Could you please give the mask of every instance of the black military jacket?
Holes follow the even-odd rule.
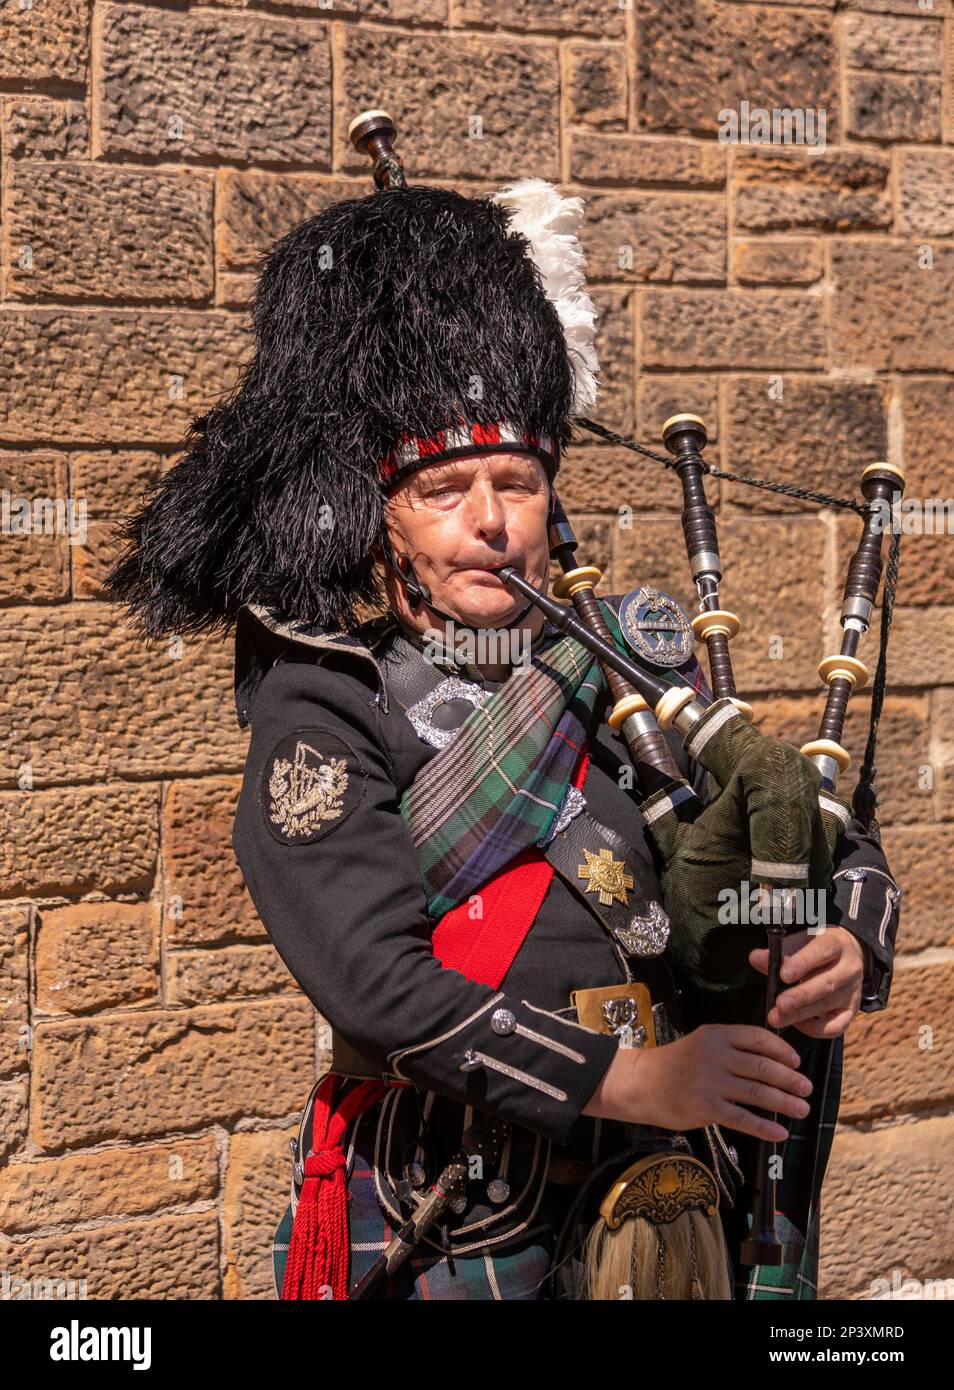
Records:
[[[627,978],[619,947],[575,890],[556,874],[531,929],[498,990],[469,980],[434,959],[416,852],[399,808],[400,795],[435,750],[418,732],[389,688],[389,660],[405,637],[395,625],[364,642],[352,637],[289,625],[271,611],[242,609],[236,636],[236,698],[239,723],[253,728],[232,843],[250,895],[280,956],[335,1033],[335,1058],[356,1052],[374,1069],[447,1099],[488,1111],[561,1145],[566,1143],[619,1045],[614,1037],[580,1026],[568,1002],[574,989],[619,983]],[[839,846],[829,919],[853,932],[867,947],[863,1010],[883,1009],[888,999],[900,894],[878,844],[853,820]],[[638,809],[638,795],[621,773],[631,765],[624,742],[604,721],[605,705],[598,705],[589,734],[590,766],[584,789],[587,808],[603,825],[617,829],[635,852],[634,875],[651,896],[659,897],[654,854]],[[303,747],[316,749],[339,773],[336,813],[303,833],[287,820],[274,793]],[[700,791],[704,774],[686,756],[674,730],[669,739],[678,764]],[[479,672],[461,667],[454,674],[479,683]]]

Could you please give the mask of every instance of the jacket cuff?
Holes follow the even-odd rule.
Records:
[[[903,892],[886,867],[855,863],[839,869],[833,876],[831,889],[832,899],[831,924],[841,926],[859,940],[865,948],[867,967],[863,982],[860,1007],[860,1012],[874,1012],[885,1008],[889,995],[893,969],[894,946],[900,915],[900,902]]]
[[[499,992],[455,1027],[437,1037],[389,1053],[388,1068],[397,1077],[532,1130],[562,1146],[619,1049],[617,1039]]]

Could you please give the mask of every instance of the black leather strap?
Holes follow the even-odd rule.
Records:
[[[387,647],[379,657],[384,673],[389,694],[405,711],[423,699],[447,679],[450,668],[445,669],[426,658],[423,651],[401,633],[396,633],[389,641]]]
[[[654,1000],[670,998],[675,992],[675,983],[662,951],[652,956],[632,947],[634,918],[649,919],[659,907],[654,868],[649,860],[584,809],[542,851],[555,870],[593,914],[627,958],[635,978],[648,986]],[[603,903],[597,891],[588,891],[589,878],[579,870],[587,865],[587,854],[598,855],[601,849],[609,851],[615,863],[623,862],[622,872],[632,876],[633,887],[625,889],[626,903],[614,897],[610,904]]]

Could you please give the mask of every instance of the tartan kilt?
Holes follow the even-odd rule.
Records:
[[[559,1224],[559,1220],[505,1253],[448,1257],[435,1252],[425,1255],[412,1255],[391,1279],[384,1281],[375,1298],[387,1300],[529,1300],[543,1298]],[[370,1169],[355,1171],[350,1184],[351,1258],[349,1282],[352,1287],[363,1276],[395,1232],[378,1207]],[[275,1296],[280,1296],[292,1227],[292,1209],[289,1203],[276,1230],[272,1247]],[[573,1197],[570,1189],[564,1189],[567,1198]]]

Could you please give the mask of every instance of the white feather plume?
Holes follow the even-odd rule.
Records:
[[[582,198],[562,196],[551,183],[539,178],[525,178],[517,181],[492,195],[493,201],[510,210],[509,225],[529,240],[532,259],[539,269],[545,293],[556,307],[563,329],[574,378],[573,416],[581,416],[593,406],[597,397],[596,310],[586,288],[585,262],[578,236],[584,206]]]

